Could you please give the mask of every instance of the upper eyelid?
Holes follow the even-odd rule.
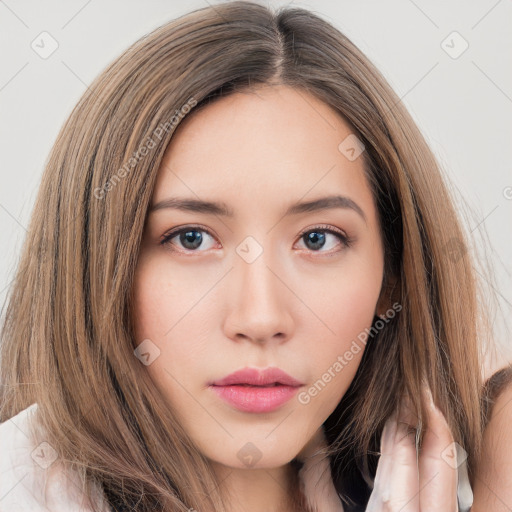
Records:
[[[187,225],[175,227],[162,235],[161,238],[163,240],[170,238],[168,237],[173,237],[188,229],[191,230],[205,231],[207,233],[211,236],[217,237],[214,232],[207,228],[200,225],[191,225],[187,224]]]

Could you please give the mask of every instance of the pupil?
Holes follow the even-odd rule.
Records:
[[[192,230],[182,233],[180,237],[182,243],[186,248],[193,249],[198,248],[202,241],[202,235],[196,230]],[[187,246],[187,244],[191,244],[193,246]]]
[[[311,248],[320,248],[324,245],[325,241],[325,233],[311,232],[306,236],[308,241],[313,243],[314,247]]]

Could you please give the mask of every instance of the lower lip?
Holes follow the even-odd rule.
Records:
[[[270,412],[275,410],[292,398],[296,394],[298,387],[282,385],[267,387],[260,387],[236,385],[222,386],[218,386],[212,385],[211,388],[224,400],[238,409],[245,412],[259,413]]]

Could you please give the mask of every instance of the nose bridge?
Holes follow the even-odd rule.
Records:
[[[253,303],[255,299],[259,299],[259,305],[267,309],[279,307],[282,291],[278,289],[282,286],[275,274],[280,272],[278,263],[276,264],[275,250],[268,244],[269,237],[260,243],[254,237],[249,236],[237,247],[236,251],[238,256],[235,260],[235,274],[241,281],[241,287],[242,295],[239,299],[248,299],[249,303]],[[252,304],[253,307],[258,305]]]
[[[234,267],[231,278],[235,280],[231,289],[235,295],[231,298],[227,329],[230,337],[242,335],[253,339],[262,340],[267,339],[277,334],[290,336],[290,316],[287,304],[287,288],[278,276],[282,267],[278,262],[279,258],[273,248],[265,246],[253,237],[249,236],[236,247],[236,254],[234,260]],[[267,244],[268,245],[269,237],[265,237]]]

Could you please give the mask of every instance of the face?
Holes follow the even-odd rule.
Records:
[[[358,336],[371,326],[377,307],[383,276],[383,247],[375,203],[363,171],[363,158],[348,149],[352,128],[328,106],[307,93],[280,85],[227,96],[184,119],[173,137],[159,171],[136,270],[134,289],[135,341],[149,353],[145,360],[147,371],[202,453],[214,463],[231,467],[269,468],[284,465],[297,455],[338,404],[353,379],[365,347]],[[243,386],[216,388],[209,384],[245,367],[260,369],[276,366],[301,383],[299,387],[278,386],[275,390]],[[332,195],[350,199],[323,209],[292,207],[296,203],[308,203]],[[231,214],[212,208],[182,208],[170,199],[216,202]],[[224,396],[238,397],[238,405],[225,400]],[[287,398],[280,404],[276,395]]]

